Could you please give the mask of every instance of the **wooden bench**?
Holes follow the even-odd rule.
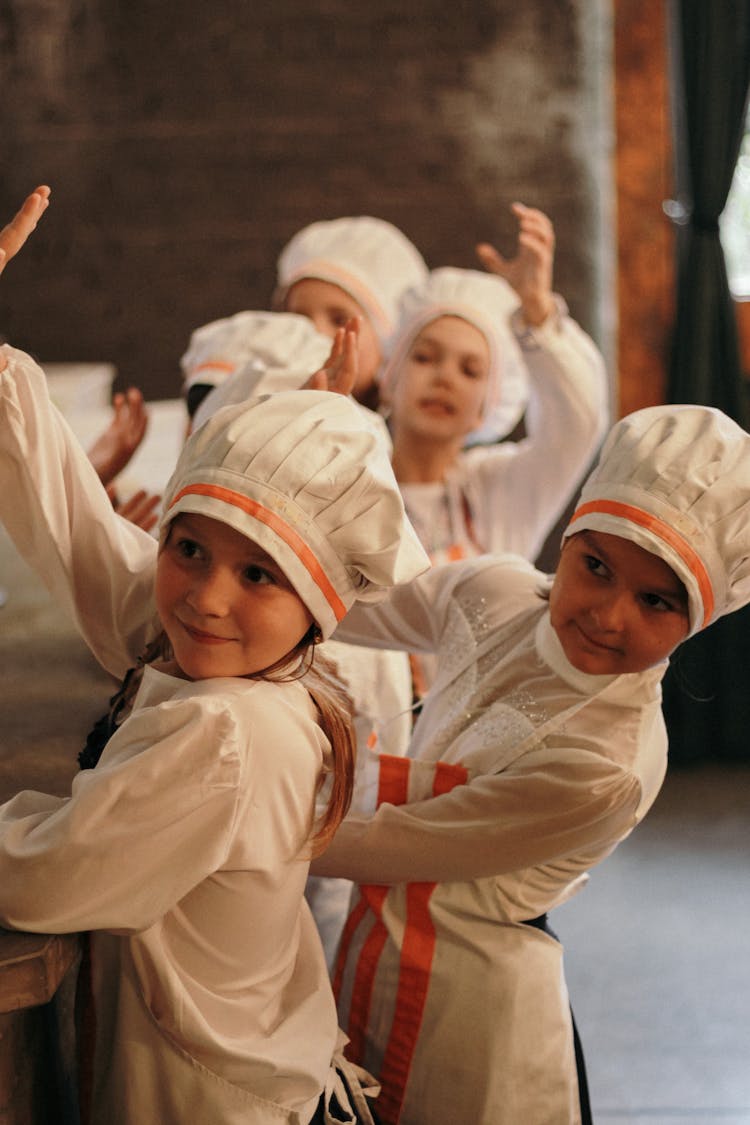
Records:
[[[83,946],[81,934],[52,935],[23,933],[0,929],[0,1125],[79,1125],[77,1081],[75,1014],[76,984]]]

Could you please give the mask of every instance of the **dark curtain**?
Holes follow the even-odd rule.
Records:
[[[746,389],[741,368],[735,314],[728,286],[718,221],[729,192],[743,134],[750,81],[750,0],[674,0],[671,9],[673,64],[673,111],[678,199],[682,216],[677,239],[677,307],[668,383],[668,402],[693,402],[719,407],[745,427],[747,423]],[[679,649],[664,683],[664,708],[670,740],[670,759],[677,764],[712,758],[750,760],[750,608],[722,619]]]

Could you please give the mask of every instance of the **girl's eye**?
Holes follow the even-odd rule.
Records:
[[[413,362],[420,364],[426,364],[431,362],[432,357],[430,353],[420,350],[412,352],[411,358]]]
[[[654,593],[647,593],[641,595],[642,600],[647,607],[661,613],[666,612],[672,612],[677,610],[677,605],[673,604],[662,596]]]
[[[245,580],[249,583],[255,585],[270,584],[274,582],[274,577],[268,571],[257,565],[251,565],[245,568],[244,573]]]
[[[592,573],[601,577],[606,577],[607,573],[607,569],[604,563],[595,556],[589,554],[583,555],[585,567]]]
[[[351,317],[343,310],[331,310],[329,313],[329,321],[335,328],[345,327]]]
[[[182,557],[190,559],[199,557],[201,553],[201,549],[198,543],[188,538],[180,538],[175,545],[178,554]]]
[[[483,373],[481,369],[471,364],[465,364],[462,368],[463,374],[472,380],[476,380],[482,377]]]

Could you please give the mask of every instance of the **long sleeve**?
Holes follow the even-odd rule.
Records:
[[[37,572],[56,601],[68,611],[100,664],[118,677],[133,663],[155,631],[155,610],[152,593],[157,544],[150,535],[116,515],[83,449],[49,398],[44,373],[26,354],[6,346],[7,367],[0,375],[0,518],[26,561]]]
[[[221,709],[208,714],[200,701],[190,700],[133,714],[114,737],[100,766],[77,775],[70,798],[58,798],[25,790],[0,808],[0,920],[12,928],[43,932],[107,929],[133,932],[147,928],[224,861],[237,810],[240,767],[231,717]]]
[[[243,901],[243,879],[272,898],[275,882],[293,870],[301,888],[307,869],[305,855],[313,827],[315,795],[330,747],[303,684],[225,678],[192,682],[172,677],[147,665],[131,714],[111,738],[97,767],[77,774],[69,799],[25,791],[0,807],[0,923],[32,931],[63,932],[87,928],[133,932],[145,930],[180,903],[184,915],[188,893],[203,894],[203,902]]]
[[[335,631],[335,638],[347,643],[422,653],[434,652],[442,646],[450,647],[450,635],[455,623],[455,605],[465,603],[476,608],[470,611],[473,617],[477,616],[477,607],[481,607],[483,633],[528,605],[528,590],[545,581],[545,576],[538,572],[523,557],[507,554],[498,554],[437,565],[407,584],[392,589],[386,601],[372,605],[355,604]]]
[[[377,612],[376,637],[387,632],[401,641],[410,621],[420,622],[437,605],[439,677],[414,729],[410,758],[400,764],[374,754],[367,793],[340,827],[328,850],[314,865],[314,874],[345,877],[361,883],[462,882],[504,875],[558,862],[583,870],[603,857],[631,830],[657,793],[666,759],[666,740],[660,715],[659,670],[636,677],[585,677],[566,662],[538,593],[545,577],[524,561],[511,557],[481,559],[435,568]]]
[[[495,775],[480,776],[440,796],[406,805],[383,804],[371,818],[353,816],[344,821],[326,852],[313,863],[313,874],[351,878],[355,882],[388,885],[403,882],[460,882],[499,875],[574,855],[584,855],[612,847],[635,826],[641,786],[632,773],[585,749],[573,747],[560,756],[543,749],[525,755],[513,768]]]
[[[607,382],[604,362],[594,343],[568,315],[558,314],[540,327],[522,331],[515,316],[513,321],[529,371],[532,391],[526,415],[526,437],[519,442],[476,448],[465,453],[461,475],[465,492],[476,521],[475,534],[486,552],[511,551],[533,560],[580,483],[606,431],[609,418]]]

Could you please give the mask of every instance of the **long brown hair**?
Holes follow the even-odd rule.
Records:
[[[302,681],[317,708],[319,723],[330,744],[333,764],[330,795],[324,813],[318,822],[316,832],[311,841],[312,857],[322,853],[329,844],[350,806],[353,792],[356,752],[356,741],[353,723],[353,703],[338,673],[336,665],[316,647],[320,638],[320,631],[314,623],[305,635],[290,652],[268,667],[255,673],[248,674],[246,678],[276,682]],[[327,782],[325,774],[321,779],[319,789]]]
[[[319,821],[316,833],[312,840],[312,856],[319,855],[325,850],[347,812],[351,802],[353,789],[356,753],[356,742],[352,718],[353,704],[343,684],[338,677],[335,665],[318,651],[305,676],[305,685],[318,710],[320,724],[330,743],[333,763],[331,791],[325,812]]]

